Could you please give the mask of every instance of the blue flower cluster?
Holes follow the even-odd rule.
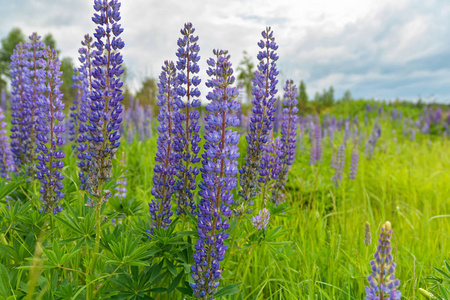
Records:
[[[159,124],[158,129],[159,135],[157,141],[156,163],[154,170],[152,194],[155,198],[149,204],[149,209],[152,221],[152,229],[148,231],[151,235],[153,228],[167,228],[171,221],[170,217],[174,214],[171,211],[171,201],[174,191],[177,171],[177,167],[179,162],[179,156],[175,151],[176,146],[175,135],[175,130],[179,119],[177,118],[178,110],[177,101],[179,100],[177,91],[178,85],[178,81],[176,78],[176,69],[173,61],[165,61],[163,66],[158,85],[159,89],[158,102],[160,109],[158,117]]]
[[[124,71],[121,66],[123,60],[120,50],[124,47],[124,43],[119,36],[123,31],[119,22],[121,18],[119,10],[121,5],[117,0],[94,0],[94,7],[96,12],[92,20],[98,25],[93,36],[97,39],[94,43],[98,53],[93,57],[92,64],[94,68],[92,72],[93,79],[91,83],[93,89],[90,95],[89,133],[85,136],[89,145],[85,157],[89,162],[89,171],[87,175],[87,189],[94,198],[105,200],[112,194],[107,191],[101,196],[103,183],[112,176],[112,162],[120,144],[120,136],[119,129],[122,119],[120,115],[122,111],[121,101],[123,100],[122,91],[123,82],[120,77]],[[93,203],[90,198],[89,206],[96,206],[101,203]]]
[[[228,219],[232,213],[229,207],[233,202],[232,190],[237,186],[236,176],[238,172],[237,161],[239,154],[237,145],[240,137],[238,133],[228,128],[239,126],[239,121],[236,114],[240,106],[237,101],[238,91],[236,87],[231,87],[235,80],[228,52],[223,50],[213,50],[215,58],[210,58],[207,62],[209,66],[207,73],[210,78],[205,84],[212,90],[206,95],[209,102],[206,108],[207,114],[205,118],[204,149],[202,156],[201,181],[199,194],[201,198],[198,207],[198,230],[199,238],[195,247],[196,251],[194,255],[195,265],[191,267],[192,271],[192,277],[195,282],[191,283],[195,297],[209,299],[216,293],[221,275],[220,263],[224,258],[227,247],[223,242],[229,237],[226,231],[229,227]]]
[[[397,300],[401,299],[401,292],[397,290],[400,284],[399,280],[395,278],[395,270],[396,264],[393,262],[391,242],[392,231],[391,227],[391,223],[387,221],[381,228],[379,243],[377,250],[374,256],[375,260],[371,261],[372,274],[368,276],[369,287],[366,287],[366,296],[365,300],[377,300],[381,299],[388,300]]]
[[[276,109],[275,105],[277,89],[276,88],[278,71],[276,67],[276,62],[278,59],[276,52],[278,46],[275,42],[275,38],[270,27],[261,33],[263,38],[258,44],[261,49],[257,56],[259,63],[253,81],[253,87],[252,114],[249,126],[249,132],[246,138],[248,143],[247,152],[244,165],[240,171],[241,175],[240,180],[241,190],[239,194],[244,201],[243,206],[247,202],[251,207],[252,203],[251,199],[257,195],[259,183],[258,177],[268,173],[263,169],[266,167],[261,158],[264,146],[268,143],[273,124],[275,118],[274,113]],[[237,205],[241,203],[236,202]]]
[[[75,142],[78,161],[78,165],[80,169],[79,176],[81,183],[80,187],[83,191],[87,188],[86,176],[89,172],[89,160],[85,158],[86,156],[88,147],[87,138],[89,134],[89,116],[91,109],[90,93],[92,92],[92,82],[93,78],[92,74],[93,68],[92,62],[97,53],[94,49],[93,39],[90,35],[86,34],[81,42],[82,46],[78,51],[79,53],[79,60],[81,64],[77,71],[78,71],[77,84],[78,89],[77,100],[78,112],[76,117],[78,118],[78,135]]]
[[[272,171],[275,182],[271,197],[272,202],[277,205],[284,202],[284,192],[289,170],[295,159],[297,143],[296,137],[297,135],[298,110],[297,105],[297,87],[294,85],[292,80],[287,80],[284,90],[285,91],[283,101],[281,133],[281,146],[275,158],[275,166]]]
[[[191,23],[186,23],[184,27],[181,31],[183,37],[178,39],[177,62],[176,67],[178,71],[177,79],[179,84],[177,90],[179,98],[176,103],[178,107],[177,119],[175,131],[176,137],[175,150],[179,156],[179,161],[177,166],[178,174],[178,178],[175,188],[175,202],[177,205],[177,214],[185,213],[186,209],[193,213],[196,207],[194,200],[194,192],[196,188],[196,177],[200,171],[195,165],[200,162],[200,158],[198,154],[200,150],[199,144],[200,140],[199,132],[200,128],[199,122],[200,114],[198,110],[201,104],[199,100],[200,94],[199,86],[201,82],[198,74],[200,70],[198,63],[200,56],[198,55],[200,48],[197,44],[198,36],[194,36],[195,29]]]
[[[50,211],[56,214],[62,210],[62,208],[57,201],[65,196],[61,191],[63,187],[61,180],[65,177],[60,172],[64,165],[62,160],[65,156],[64,152],[57,148],[65,145],[61,135],[65,130],[62,122],[65,116],[63,112],[64,108],[64,104],[62,101],[62,94],[59,89],[62,84],[61,77],[62,73],[60,70],[61,63],[58,58],[55,50],[48,48],[44,53],[46,60],[45,70],[46,84],[43,97],[39,99],[38,103],[36,131],[37,131],[37,177],[41,183],[40,193],[43,204],[42,211]]]

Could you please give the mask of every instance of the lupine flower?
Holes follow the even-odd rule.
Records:
[[[335,164],[335,173],[332,178],[336,186],[340,186],[339,185],[342,181],[343,177],[343,173],[345,165],[345,142],[338,147],[337,158]]]
[[[292,80],[287,80],[284,90],[283,110],[281,130],[281,151],[276,157],[275,166],[272,171],[273,177],[276,181],[272,190],[271,201],[277,205],[284,202],[284,192],[290,168],[294,161],[296,152],[296,146],[297,124],[298,118],[297,114],[298,110],[297,105],[297,89]]]
[[[374,127],[373,127],[371,135],[370,135],[367,143],[366,144],[366,152],[369,157],[369,159],[371,159],[377,142],[381,135],[381,126],[377,123],[375,123]]]
[[[30,72],[29,74],[31,82],[31,86],[28,91],[30,95],[27,102],[29,112],[28,114],[29,118],[27,122],[29,129],[30,143],[34,146],[36,142],[36,131],[35,129],[37,121],[37,110],[39,109],[38,104],[43,95],[46,83],[45,76],[42,71],[46,64],[44,57],[45,53],[44,52],[45,47],[37,33],[34,33],[28,38],[32,41],[26,45],[29,52],[30,68]],[[31,158],[34,162],[36,154],[34,148],[31,152]],[[34,170],[29,170],[28,172],[32,171],[34,174]],[[35,164],[29,164],[33,166]]]
[[[381,229],[379,244],[376,252],[374,256],[375,260],[371,261],[372,274],[368,276],[369,286],[365,288],[366,294],[366,300],[378,299],[381,300],[396,300],[401,299],[401,292],[397,290],[400,284],[399,280],[395,278],[395,270],[396,264],[393,262],[391,242],[392,231],[390,222],[386,222]]]
[[[264,209],[260,210],[259,214],[252,217],[252,225],[258,230],[266,230],[269,222],[270,214],[269,210],[266,208],[262,208]]]
[[[201,169],[202,179],[200,185],[200,202],[198,206],[198,229],[199,239],[195,247],[196,251],[194,255],[195,265],[191,267],[194,283],[190,283],[195,297],[205,299],[212,299],[217,290],[221,276],[220,262],[224,259],[227,247],[223,241],[229,237],[226,231],[229,227],[228,219],[232,213],[228,206],[234,203],[232,191],[236,186],[237,182],[236,176],[238,172],[237,161],[239,154],[238,150],[239,134],[228,127],[236,127],[240,124],[235,112],[240,108],[236,100],[238,93],[237,88],[231,86],[235,80],[227,51],[219,50],[214,50],[215,59],[211,58],[207,62],[209,66],[207,73],[210,78],[205,85],[211,89],[206,98],[210,101],[206,108],[207,114],[205,118],[204,150]]]
[[[311,146],[310,160],[310,164],[313,165],[322,160],[322,131],[320,123],[316,124],[311,123],[311,129],[310,129],[313,134],[311,138],[312,141]]]
[[[371,233],[370,224],[371,223],[367,222],[365,224],[365,230],[364,241],[365,245],[369,246],[371,243]]]
[[[89,159],[86,159],[86,155],[90,157],[87,151],[88,147],[87,138],[89,134],[89,116],[91,112],[91,102],[90,95],[92,91],[93,71],[93,67],[92,62],[97,53],[94,49],[93,51],[94,46],[92,37],[90,35],[86,34],[81,42],[82,46],[78,51],[79,55],[79,60],[81,64],[78,70],[78,86],[80,95],[78,104],[79,108],[77,118],[78,116],[78,136],[76,142],[76,150],[78,161],[78,165],[80,169],[79,176],[81,183],[80,187],[83,191],[87,188],[86,176],[89,172]]]
[[[45,52],[46,61],[45,72],[47,85],[43,97],[39,99],[37,113],[38,115],[36,128],[37,136],[37,177],[41,182],[41,186],[40,191],[43,204],[42,210],[45,212],[49,211],[56,215],[62,208],[57,201],[65,196],[61,191],[63,187],[61,180],[65,177],[60,172],[64,165],[62,160],[65,156],[64,151],[57,149],[65,144],[61,136],[65,129],[61,123],[65,117],[63,112],[64,104],[62,101],[62,94],[59,89],[62,84],[61,77],[62,73],[60,70],[61,63],[57,57],[56,51],[49,47]]]
[[[358,171],[359,155],[357,143],[356,139],[355,141],[351,157],[351,163],[350,168],[349,179],[354,180],[356,179],[357,171]]]
[[[30,128],[29,123],[31,111],[29,109],[29,90],[31,83],[28,57],[29,55],[27,50],[22,43],[18,43],[13,51],[11,58],[10,70],[12,91],[11,94],[11,102],[12,118],[11,122],[12,126],[11,131],[11,148],[15,162],[18,168],[31,165],[33,161],[33,157],[32,153],[34,146],[31,142],[30,135]]]
[[[9,172],[15,172],[15,165],[7,135],[6,134],[7,132],[5,128],[7,123],[3,121],[5,117],[1,108],[0,109],[0,177],[9,180],[10,176],[9,177]]]
[[[87,175],[87,188],[92,197],[98,199],[96,204],[89,198],[89,206],[101,205],[98,201],[101,197],[104,202],[112,194],[108,191],[104,191],[103,196],[101,190],[104,182],[112,176],[112,162],[120,144],[120,135],[119,131],[121,120],[122,107],[120,103],[123,99],[121,87],[124,85],[120,78],[124,71],[121,66],[123,59],[119,51],[124,47],[124,43],[119,36],[123,31],[119,22],[121,18],[119,10],[121,4],[116,0],[94,0],[95,15],[92,19],[97,26],[94,36],[97,40],[94,44],[97,49],[97,55],[93,59],[92,63],[95,67],[92,74],[94,79],[91,83],[93,90],[90,94],[91,106],[91,111],[89,115],[89,132],[86,137],[89,145],[85,158],[89,161],[89,171]]]
[[[195,165],[201,161],[198,155],[200,148],[198,144],[200,141],[199,133],[200,127],[198,120],[200,116],[198,109],[201,104],[199,100],[200,94],[198,87],[201,82],[200,78],[196,75],[200,71],[198,64],[200,57],[198,53],[200,49],[196,42],[198,41],[198,36],[192,36],[195,31],[191,23],[186,23],[184,27],[181,31],[183,37],[178,40],[177,63],[177,67],[178,71],[177,78],[180,84],[177,90],[179,97],[176,104],[179,110],[176,117],[178,118],[175,130],[176,137],[175,150],[180,157],[177,167],[178,171],[178,180],[176,184],[176,194],[177,214],[185,213],[186,210],[193,212],[195,208],[194,196],[194,192],[196,188],[196,177],[199,172]]]
[[[177,146],[175,143],[175,128],[179,125],[177,116],[178,112],[178,107],[176,104],[179,100],[177,92],[178,84],[176,77],[176,70],[173,61],[165,61],[163,66],[158,85],[159,89],[158,102],[160,109],[158,117],[159,124],[158,128],[157,151],[155,159],[156,163],[154,170],[152,193],[154,197],[149,205],[152,222],[152,229],[148,231],[151,235],[154,228],[167,228],[171,222],[170,218],[172,215],[170,202],[175,189],[177,171],[177,167],[179,163],[179,156],[175,151]]]
[[[258,192],[258,177],[261,171],[261,159],[263,147],[267,144],[269,135],[273,125],[275,108],[277,76],[279,73],[276,67],[276,62],[278,59],[276,52],[278,46],[275,42],[272,29],[268,27],[262,33],[263,39],[257,44],[261,49],[257,56],[259,63],[253,79],[253,87],[252,114],[249,126],[249,132],[246,137],[248,145],[244,165],[240,171],[241,175],[240,181],[241,189],[239,194],[244,201],[243,205],[252,198],[254,198]],[[235,204],[239,204],[237,200]]]

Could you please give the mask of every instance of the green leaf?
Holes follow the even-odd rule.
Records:
[[[240,289],[236,288],[238,286],[242,284],[243,283],[236,283],[224,287],[219,290],[214,296],[216,297],[220,297],[237,294],[238,293],[240,292]]]

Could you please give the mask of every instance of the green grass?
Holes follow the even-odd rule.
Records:
[[[363,299],[371,262],[375,250],[381,225],[388,220],[393,224],[393,256],[397,264],[396,275],[401,281],[400,289],[404,299],[418,299],[418,287],[427,288],[426,276],[433,273],[432,266],[441,266],[444,259],[449,259],[450,241],[449,237],[450,227],[450,140],[418,134],[415,142],[403,137],[399,126],[382,119],[383,132],[371,161],[364,154],[364,143],[360,145],[360,157],[357,177],[354,181],[347,179],[352,143],[347,147],[347,165],[342,186],[336,188],[331,180],[333,173],[329,166],[332,152],[325,138],[323,163],[310,167],[308,137],[304,136],[304,150],[298,151],[288,179],[286,197],[288,205],[284,211],[272,213],[266,237],[257,237],[248,216],[241,219],[237,228],[233,222],[228,243],[235,242],[228,250],[223,267],[223,285],[242,282],[239,293],[227,298],[232,299]],[[123,228],[132,231],[148,221],[148,204],[151,200],[151,192],[156,138],[144,142],[122,143],[118,158],[124,153],[126,160],[129,200],[121,204],[116,200],[110,200],[107,213],[126,209],[128,217]],[[13,259],[4,255],[0,259],[10,274],[11,290],[18,290],[27,280],[33,252],[45,226],[38,214],[34,214],[37,227],[29,226],[33,231],[33,241],[28,247],[27,260],[20,257]],[[71,205],[81,216],[86,214],[85,195],[77,190],[76,160],[68,154],[65,171],[66,201],[63,206]],[[15,249],[14,240],[26,245],[26,233],[21,231],[20,218],[8,217],[8,211],[2,204],[1,217],[1,243]],[[67,270],[58,270],[58,279],[52,284],[52,274],[44,268],[39,277],[38,286],[61,286],[65,280],[83,282],[82,276]],[[24,208],[23,214],[30,214],[39,207],[37,182],[20,184],[23,193],[32,198],[31,207]],[[75,246],[70,240],[73,234],[57,220],[54,237],[67,246],[68,251],[73,251]],[[372,243],[369,247],[364,244],[364,225],[367,220],[371,223]],[[156,299],[182,299],[181,293],[175,291],[171,296],[157,293],[149,293]],[[114,233],[111,225],[105,225],[104,234],[111,231],[109,237],[102,237],[107,245],[108,239],[119,239],[120,232]],[[70,264],[70,268],[82,269],[83,257],[78,254]],[[149,243],[142,232],[135,232],[141,246]],[[187,267],[177,264],[184,272],[184,281],[190,278]],[[245,153],[245,139],[241,137],[240,152]],[[104,255],[111,255],[110,246],[103,246]],[[52,249],[52,244],[43,240],[44,249]],[[114,169],[114,178],[120,177],[120,167]],[[262,207],[260,201],[256,201],[255,213]],[[99,269],[108,270],[108,265],[101,265]],[[160,286],[170,285],[163,279]],[[371,126],[363,130],[369,135]],[[123,269],[133,273],[131,266]],[[193,223],[188,223],[188,228],[192,230]],[[343,137],[337,136],[336,142]]]

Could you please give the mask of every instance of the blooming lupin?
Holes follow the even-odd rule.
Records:
[[[227,51],[221,50],[214,50],[215,59],[211,58],[207,62],[209,66],[207,73],[211,78],[205,84],[212,89],[207,96],[209,103],[206,109],[208,113],[205,118],[205,141],[201,172],[202,180],[200,184],[200,202],[198,206],[198,229],[199,239],[195,247],[196,251],[194,255],[195,265],[191,267],[194,283],[191,283],[195,297],[203,299],[212,299],[217,290],[221,276],[220,262],[224,259],[227,247],[223,241],[229,237],[226,231],[229,227],[228,219],[233,212],[228,208],[233,202],[232,190],[236,187],[237,181],[236,176],[238,172],[237,161],[239,154],[237,144],[239,140],[239,133],[227,128],[239,126],[239,121],[236,115],[239,105],[236,99],[238,95],[237,88],[231,86],[235,80]]]
[[[39,39],[41,38],[37,33],[33,33],[29,38],[31,42],[26,45],[29,51],[30,69],[30,75],[31,85],[29,91],[29,101],[26,102],[29,111],[27,121],[29,129],[30,142],[34,147],[36,140],[36,131],[35,129],[37,121],[37,110],[39,109],[38,105],[44,93],[46,80],[43,70],[46,65],[44,58],[45,53],[44,52],[45,47],[43,42]],[[34,148],[31,152],[32,160],[34,161],[36,153],[35,153]]]
[[[310,129],[311,134],[312,132],[311,139],[310,160],[310,164],[313,165],[321,161],[322,159],[322,131],[320,123],[316,124],[315,124],[311,122]]]
[[[200,49],[197,44],[198,36],[193,36],[194,30],[192,23],[186,23],[184,27],[181,31],[182,37],[178,41],[178,49],[177,54],[178,60],[176,66],[179,71],[177,77],[179,84],[177,91],[179,97],[176,104],[179,110],[177,114],[177,126],[175,130],[176,137],[175,150],[179,156],[179,161],[177,166],[178,172],[178,179],[176,185],[176,201],[178,214],[185,213],[186,210],[193,212],[195,208],[194,195],[194,191],[196,188],[196,177],[199,172],[195,165],[201,161],[198,155],[200,148],[198,144],[200,141],[199,133],[200,127],[199,122],[200,114],[198,110],[201,104],[199,100],[200,94],[198,87],[201,81],[197,75],[200,69],[198,63],[200,57],[198,53]]]
[[[57,202],[65,196],[61,191],[63,187],[61,180],[65,177],[60,172],[64,165],[61,159],[65,157],[64,152],[58,148],[64,145],[64,141],[61,136],[65,129],[61,122],[63,121],[65,116],[63,112],[64,104],[62,101],[62,94],[59,89],[62,83],[60,78],[62,74],[60,70],[61,63],[57,57],[56,51],[49,47],[45,52],[46,62],[45,70],[46,78],[46,86],[43,96],[38,102],[36,132],[37,130],[37,177],[41,183],[40,193],[43,204],[42,210],[46,212],[53,212],[55,215],[63,209]]]
[[[365,224],[364,242],[365,245],[369,246],[371,243],[371,231],[370,224],[371,223],[367,222]]]
[[[30,128],[27,121],[30,119],[29,100],[29,89],[31,83],[28,56],[28,52],[22,43],[18,43],[13,51],[10,68],[12,92],[11,93],[11,108],[12,112],[11,115],[12,119],[11,122],[12,126],[11,131],[11,147],[15,163],[19,169],[22,166],[30,166],[33,162],[33,157],[31,154],[33,150],[34,146],[31,142],[30,137]]]
[[[376,253],[374,255],[375,260],[371,260],[371,266],[372,272],[368,277],[369,286],[366,289],[366,300],[397,300],[401,299],[401,292],[397,290],[400,284],[399,280],[395,278],[395,270],[396,264],[393,262],[391,242],[392,231],[391,224],[388,220],[382,227],[379,242]]]
[[[241,173],[240,183],[241,187],[239,194],[244,201],[243,205],[257,194],[258,190],[258,177],[261,171],[264,175],[264,170],[261,170],[263,148],[268,142],[274,119],[275,105],[277,89],[276,88],[278,71],[276,67],[276,62],[278,59],[276,52],[278,46],[275,42],[273,32],[269,26],[262,33],[263,39],[257,44],[261,49],[257,56],[259,63],[253,81],[253,87],[252,114],[249,126],[249,132],[246,137],[248,145],[244,165],[240,171]],[[247,204],[252,205],[252,201]]]
[[[258,215],[252,217],[252,225],[258,230],[266,230],[269,222],[270,214],[269,210],[267,208],[263,208],[259,213]]]
[[[159,124],[158,129],[157,150],[155,159],[156,163],[154,170],[152,193],[154,197],[149,205],[149,210],[152,221],[152,229],[148,232],[151,234],[153,229],[158,228],[167,228],[171,222],[171,201],[175,188],[177,169],[179,158],[175,150],[175,129],[177,125],[177,118],[178,108],[176,104],[178,100],[178,96],[177,92],[178,82],[176,78],[176,69],[173,61],[165,61],[163,66],[158,85],[159,89],[158,102],[160,109],[158,117]]]
[[[120,77],[124,71],[121,66],[123,60],[120,51],[125,45],[119,35],[124,31],[118,22],[121,19],[119,9],[121,5],[117,0],[94,0],[95,15],[92,19],[97,26],[94,36],[97,40],[94,42],[98,55],[94,56],[92,62],[94,69],[92,73],[93,79],[91,83],[93,90],[90,94],[91,106],[91,111],[89,115],[89,132],[86,136],[89,145],[85,157],[89,162],[89,171],[87,175],[87,189],[96,200],[95,204],[90,198],[88,206],[97,206],[101,204],[99,200],[105,201],[112,194],[108,191],[102,192],[104,182],[112,176],[112,161],[120,144],[120,129],[122,107],[120,103],[123,99],[121,88],[123,84]]]
[[[15,171],[15,166],[8,138],[6,134],[7,132],[5,128],[7,123],[2,120],[6,117],[5,116],[1,107],[0,110],[0,177],[3,178],[9,179],[9,172]]]
[[[356,139],[355,139],[352,153],[351,158],[351,163],[350,168],[349,179],[354,180],[356,179],[356,175],[357,175],[359,159],[358,144]]]
[[[295,157],[297,144],[296,141],[298,116],[297,115],[298,110],[297,105],[297,89],[292,80],[287,80],[284,91],[283,109],[281,131],[281,147],[279,155],[276,155],[275,167],[272,169],[273,178],[276,179],[274,187],[272,191],[271,200],[277,205],[284,202],[284,191],[288,175],[290,168],[294,161]]]
[[[79,93],[78,108],[79,108],[77,117],[78,119],[78,134],[76,142],[76,151],[78,160],[78,165],[80,169],[79,176],[81,183],[80,188],[84,190],[86,187],[86,176],[89,172],[89,161],[86,157],[88,146],[87,141],[87,137],[89,134],[89,116],[91,109],[91,102],[90,95],[92,91],[92,85],[93,75],[92,77],[93,67],[92,62],[97,53],[94,49],[93,39],[90,35],[86,34],[81,42],[82,46],[78,51],[80,55],[79,60],[81,64],[78,70],[78,83]]]
[[[345,143],[342,143],[338,148],[336,161],[335,162],[335,173],[332,178],[336,186],[340,186],[339,185],[342,181],[343,177],[343,173],[345,165]]]

